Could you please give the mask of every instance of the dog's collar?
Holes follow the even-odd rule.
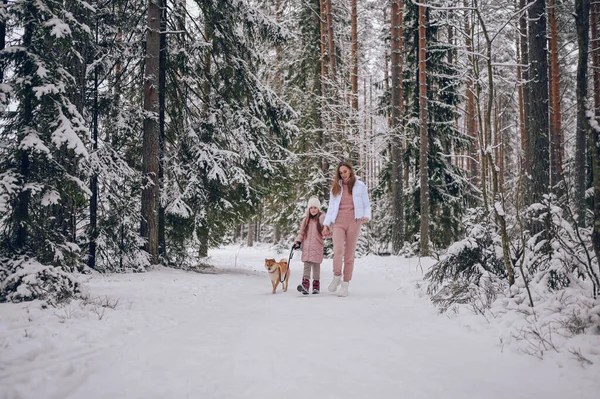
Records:
[[[275,270],[271,272],[272,271],[269,271],[267,272],[271,274],[274,273],[280,269],[278,268],[275,269]]]

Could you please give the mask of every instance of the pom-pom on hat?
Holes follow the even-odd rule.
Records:
[[[321,209],[321,204],[318,198],[316,197],[311,197],[308,201],[307,206],[310,210],[311,207],[315,207],[319,209]]]

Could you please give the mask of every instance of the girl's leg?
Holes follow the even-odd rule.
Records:
[[[310,276],[312,263],[306,262],[304,262],[303,276],[303,280],[308,279],[310,279]]]
[[[313,263],[312,266],[313,280],[320,280],[320,266],[322,266],[318,263]]]
[[[344,251],[344,264],[343,273],[344,277],[343,280],[348,283],[352,278],[355,256],[355,252],[359,235],[360,234],[361,222],[357,220],[352,220],[347,231],[346,238],[346,243]]]

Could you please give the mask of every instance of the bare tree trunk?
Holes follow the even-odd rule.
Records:
[[[600,131],[595,127],[591,129],[590,142],[590,149],[592,161],[593,171],[594,201],[594,223],[592,235],[592,239],[596,260],[600,267],[600,151],[597,143],[600,143]],[[593,77],[594,87],[594,114],[596,122],[600,127],[600,35],[598,21],[600,14],[600,2],[595,1],[591,7],[591,32]]]
[[[532,180],[531,185],[532,202],[537,203],[543,201],[543,195],[549,191],[549,135],[548,104],[549,100],[548,79],[548,61],[545,1],[534,1],[529,9],[529,22],[530,100],[530,109],[531,113],[529,117],[530,125],[531,171]]]
[[[575,18],[577,34],[578,50],[577,83],[576,89],[577,103],[577,123],[575,157],[575,207],[578,226],[583,227],[585,223],[586,204],[585,202],[586,180],[586,140],[590,126],[586,115],[587,79],[589,40],[589,22],[590,0],[575,0]]]
[[[527,11],[523,11],[519,19],[520,45],[521,64],[525,67],[521,70],[522,74],[520,85],[523,95],[523,108],[522,106],[523,117],[522,121],[523,127],[521,139],[523,166],[524,171],[527,175],[531,174],[530,132],[529,123],[529,119],[531,115],[530,108],[530,93],[529,70],[529,47],[528,38]],[[524,10],[527,5],[527,0],[519,0],[519,6],[520,10]]]
[[[147,240],[145,249],[151,256],[151,264],[158,264],[158,221],[159,187],[158,175],[159,171],[159,127],[157,122],[158,112],[158,89],[160,41],[160,29],[161,11],[157,0],[149,0],[148,7],[146,45],[146,59],[144,75],[144,109],[147,115],[144,120],[143,149],[143,173],[144,177],[142,193],[142,207],[141,236]]]
[[[577,130],[575,135],[575,211],[577,219],[577,223],[580,227],[585,225],[585,215],[586,209],[585,200],[586,178],[586,139],[589,128],[589,123],[585,114],[585,103],[587,95],[587,79],[589,36],[589,22],[590,0],[575,0],[575,25],[577,29],[577,42],[579,53],[577,60]]]
[[[526,135],[525,122],[525,114],[524,107],[525,107],[523,75],[522,68],[523,63],[522,58],[522,51],[521,44],[523,40],[528,40],[522,34],[521,30],[519,28],[519,33],[516,37],[517,70],[518,103],[519,109],[519,128],[521,143],[521,152],[519,157],[520,165],[520,175],[524,175],[525,171],[524,163],[526,158],[525,155],[526,146],[525,139]],[[519,25],[524,18],[522,16],[519,20]]]
[[[332,84],[335,82],[336,74],[336,59],[337,59],[335,51],[334,36],[333,22],[332,15],[332,0],[325,0],[326,2],[327,25],[328,29],[328,52],[329,56],[330,68],[330,77]]]
[[[164,164],[165,142],[165,101],[166,95],[165,91],[166,85],[166,63],[167,43],[166,39],[167,21],[167,7],[166,0],[160,0],[161,13],[160,28],[160,43],[159,66],[159,177],[159,187],[162,191],[164,179]],[[160,202],[159,197],[158,205],[159,209],[158,218],[158,252],[166,261],[167,255],[165,229],[165,207]]]
[[[351,130],[354,139],[359,139],[359,117],[358,113],[359,109],[358,102],[358,21],[357,0],[351,0],[351,60],[352,64],[351,77],[351,106],[353,111],[353,115],[350,119],[352,126]],[[360,149],[360,144],[358,150],[354,145],[355,150],[352,151],[351,158],[355,164],[361,164]]]
[[[506,224],[504,195],[499,185],[498,172],[491,151],[486,150],[484,155],[488,158],[489,168],[492,178],[492,188],[494,204],[493,208],[496,220],[500,228],[504,264],[507,274],[509,285],[513,285],[515,281],[514,272],[511,261],[509,245],[509,241]],[[494,102],[494,86],[492,62],[493,62],[492,53],[492,42],[487,31],[486,25],[480,12],[477,1],[475,1],[476,12],[486,41],[486,61],[488,77],[488,90],[487,109],[484,116],[485,123],[484,128],[486,132],[485,136],[490,138],[492,129],[491,118],[492,110]]]
[[[247,235],[247,245],[248,247],[252,247],[254,242],[254,236],[255,232],[254,223],[251,221],[248,222]]]
[[[560,80],[558,54],[558,33],[556,13],[556,0],[549,0],[549,7],[548,11],[550,28],[550,36],[549,40],[550,44],[550,80],[549,91],[550,95],[551,131],[551,185],[554,186],[562,180],[563,169],[562,166],[563,158],[562,121],[560,97]]]
[[[402,0],[392,0],[391,5],[391,71],[392,75],[391,102],[391,175],[393,202],[392,247],[394,253],[398,253],[402,250],[404,243],[404,214],[403,171],[402,144],[401,137],[403,130],[402,123],[403,103],[402,86],[403,52],[403,4]]]
[[[89,206],[90,220],[88,229],[89,241],[90,239],[87,264],[92,269],[96,268],[96,258],[98,233],[97,226],[98,198],[99,194],[98,185],[98,174],[96,170],[93,170],[90,182],[90,189],[91,193]],[[92,121],[92,129],[93,151],[98,152],[98,140],[99,106],[98,99],[99,79],[97,65],[94,68],[94,85],[93,98]],[[99,41],[98,28],[98,22],[96,22],[95,31],[95,42],[97,45]]]
[[[351,48],[352,68],[351,77],[351,81],[352,99],[351,104],[354,111],[358,114],[358,28],[357,5],[357,0],[351,0],[351,39],[352,43]]]
[[[319,100],[321,103],[320,125],[321,137],[321,142],[323,146],[326,142],[325,131],[325,119],[326,109],[325,105],[326,103],[325,99],[327,92],[326,84],[327,72],[327,61],[326,57],[327,51],[326,43],[327,39],[327,27],[326,22],[327,18],[326,11],[326,0],[318,0],[320,9],[319,18],[320,31],[321,71],[320,81],[321,89],[321,96]],[[321,159],[321,169],[323,176],[327,176],[328,170],[328,164],[327,159],[324,155]],[[327,198],[329,190],[328,185],[325,181],[322,187],[322,192],[323,198]]]
[[[419,169],[420,177],[420,252],[421,256],[427,256],[430,254],[429,247],[429,201],[428,170],[428,158],[429,144],[427,128],[427,103],[426,60],[426,9],[425,5],[419,5],[419,37],[418,47],[419,55],[418,59],[419,63],[419,106],[420,128],[420,165]]]
[[[478,179],[478,155],[477,134],[478,128],[475,101],[473,74],[474,65],[475,61],[473,53],[473,48],[471,34],[471,26],[469,17],[470,13],[466,10],[465,15],[465,43],[467,51],[469,54],[470,69],[467,76],[466,89],[466,113],[465,117],[466,131],[467,135],[472,139],[468,155],[467,162],[471,180],[475,183]],[[467,7],[467,1],[465,0],[463,5]]]

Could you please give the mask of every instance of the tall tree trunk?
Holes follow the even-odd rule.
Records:
[[[247,231],[247,245],[248,247],[252,247],[254,242],[254,238],[255,232],[254,223],[251,221],[248,222]]]
[[[165,143],[165,106],[166,91],[167,45],[167,38],[166,34],[167,26],[167,7],[166,0],[156,0],[160,2],[161,11],[160,30],[160,44],[159,67],[159,174],[158,178],[161,191],[164,186],[164,165]],[[168,262],[167,253],[165,231],[165,207],[161,202],[159,197],[158,205],[159,209],[158,218],[158,254]]]
[[[351,0],[351,42],[352,40],[351,49],[352,66],[351,79],[352,100],[351,103],[352,107],[355,113],[358,113],[358,28],[357,5],[357,0]]]
[[[418,69],[419,73],[419,106],[420,128],[420,165],[419,169],[420,177],[420,252],[421,256],[427,256],[430,254],[429,247],[429,209],[428,160],[429,142],[427,128],[427,98],[426,65],[426,5],[419,5],[419,29],[418,36],[419,40],[418,44],[419,58],[418,56],[419,65]]]
[[[357,4],[357,0],[351,0],[351,59],[352,64],[351,77],[351,105],[353,112],[353,117],[349,119],[352,121],[353,139],[358,140],[359,131],[358,100],[358,27]],[[356,154],[352,154],[352,159],[356,164],[360,164],[360,144],[357,149],[353,146],[357,152]],[[363,142],[360,139],[359,142]]]
[[[0,51],[4,51],[6,44],[6,19],[1,17],[0,22]],[[4,70],[6,66],[3,60],[0,60],[0,84],[4,82]],[[9,0],[2,0],[2,8],[3,12],[6,12],[7,5]]]
[[[586,180],[586,139],[590,128],[586,113],[587,83],[588,56],[589,42],[589,22],[590,0],[575,0],[575,18],[577,35],[578,49],[577,82],[576,88],[577,104],[577,118],[575,158],[575,191],[574,195],[575,199],[575,207],[577,218],[577,222],[579,226],[584,226],[585,222],[586,204],[585,200]]]
[[[392,0],[391,5],[391,79],[392,83],[391,94],[391,175],[393,202],[392,244],[393,252],[397,254],[402,250],[404,243],[404,217],[403,164],[401,135],[403,130],[402,125],[403,101],[402,86],[403,52],[403,4],[402,0]]]
[[[600,265],[600,151],[597,143],[600,143],[600,132],[596,126],[600,126],[600,34],[598,20],[600,17],[600,2],[595,1],[591,8],[591,37],[592,49],[591,53],[592,57],[594,90],[594,114],[597,125],[591,129],[590,146],[590,150],[592,159],[593,173],[594,199],[594,223],[592,236],[592,240],[597,263]]]
[[[524,164],[525,158],[523,155],[525,151],[525,143],[524,141],[526,133],[525,128],[525,122],[524,105],[525,107],[523,80],[523,68],[521,42],[527,39],[521,36],[522,34],[519,28],[519,34],[516,35],[516,45],[517,67],[517,77],[518,99],[519,121],[519,128],[521,143],[521,153],[519,157],[520,167],[519,174],[524,175]],[[519,25],[524,18],[520,17],[519,20]]]
[[[476,183],[478,175],[478,154],[477,135],[478,129],[475,100],[473,73],[475,60],[473,52],[471,25],[469,16],[470,12],[465,10],[465,43],[468,54],[470,66],[467,77],[466,88],[466,100],[465,129],[467,134],[471,139],[471,143],[467,160],[468,169],[470,173],[471,180]],[[463,2],[465,9],[468,5],[466,0]]]
[[[492,179],[492,192],[494,204],[493,208],[496,220],[500,228],[501,239],[503,254],[503,259],[509,285],[513,285],[515,281],[514,272],[511,260],[509,246],[509,239],[506,224],[504,195],[499,181],[497,168],[493,158],[492,151],[486,150],[485,155],[487,158]],[[484,117],[484,128],[486,137],[491,137],[491,132],[492,128],[491,117],[494,101],[495,92],[492,63],[493,62],[492,51],[492,40],[489,36],[485,22],[481,14],[477,1],[475,1],[475,8],[486,43],[486,61],[488,80],[488,89],[487,108]]]
[[[90,184],[90,189],[91,193],[89,209],[90,219],[88,230],[89,239],[88,266],[93,269],[96,268],[96,258],[98,233],[97,226],[98,198],[98,174],[95,169],[92,173]],[[94,84],[93,99],[92,120],[93,150],[96,154],[98,150],[98,142],[99,106],[98,99],[99,79],[97,65],[94,68]],[[95,28],[95,44],[99,44],[98,22],[97,20]]]
[[[326,2],[327,25],[328,31],[328,43],[329,67],[330,77],[332,84],[335,84],[336,74],[336,59],[337,59],[335,51],[334,36],[333,20],[332,13],[332,0],[325,0]]]
[[[548,103],[549,99],[548,78],[548,61],[545,1],[538,0],[533,2],[529,10],[529,32],[530,90],[530,109],[531,113],[529,117],[530,125],[531,171],[532,180],[531,185],[532,203],[542,202],[543,195],[547,193],[549,188],[549,136]]]
[[[320,111],[320,133],[322,146],[326,143],[325,130],[325,125],[326,103],[325,99],[327,92],[326,82],[327,74],[327,61],[326,56],[327,52],[326,48],[327,34],[327,27],[326,22],[327,18],[326,7],[326,0],[318,0],[320,10],[319,17],[320,32],[321,68],[320,85],[321,87],[319,100],[321,104]],[[328,164],[326,156],[323,155],[321,159],[321,169],[323,176],[327,176],[328,172]],[[327,198],[329,191],[327,180],[324,180],[321,191],[322,191],[323,198]]]
[[[523,10],[519,19],[520,55],[521,56],[520,65],[522,65],[521,72],[522,76],[519,82],[520,89],[522,90],[523,103],[522,110],[523,117],[521,121],[523,126],[521,138],[521,147],[523,164],[522,166],[524,171],[527,175],[531,175],[530,148],[530,134],[529,119],[531,115],[530,108],[530,93],[529,70],[529,45],[528,40],[527,11],[524,11],[527,5],[527,0],[519,0],[519,9]]]
[[[562,121],[560,97],[560,80],[558,56],[558,33],[556,11],[556,0],[549,0],[549,7],[548,11],[550,28],[550,35],[549,39],[550,49],[550,86],[549,84],[551,123],[551,185],[554,186],[562,180],[563,168],[562,166],[563,158]]]
[[[144,76],[144,108],[146,115],[144,122],[143,147],[143,173],[142,206],[141,235],[146,241],[145,250],[151,255],[151,264],[158,264],[158,221],[159,187],[158,175],[159,171],[159,132],[158,119],[159,104],[158,100],[160,37],[161,12],[158,0],[149,0],[148,5],[146,45],[146,58]]]

